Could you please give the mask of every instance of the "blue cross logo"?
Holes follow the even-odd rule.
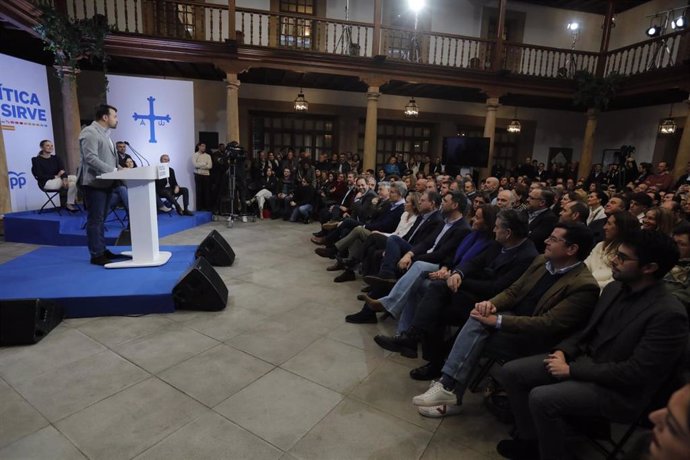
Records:
[[[154,114],[154,104],[155,98],[151,97],[146,98],[149,102],[149,115],[140,115],[135,112],[133,116],[134,121],[141,120],[141,124],[144,125],[145,121],[143,120],[148,120],[150,128],[150,136],[149,143],[157,143],[155,135],[155,121],[158,120],[160,126],[164,126],[166,122],[168,123],[172,120],[169,114],[163,116]]]

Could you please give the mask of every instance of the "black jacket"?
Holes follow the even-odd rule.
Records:
[[[462,272],[463,276],[461,289],[468,292],[481,299],[489,299],[506,289],[518,279],[530,265],[538,253],[532,241],[527,238],[519,247],[514,249],[506,259],[497,259],[503,248],[499,243],[494,242],[484,251],[479,255],[461,266],[453,268]]]
[[[454,223],[443,236],[432,252],[428,253],[426,252],[433,247],[436,239],[442,230],[445,224],[442,223],[434,233],[429,235],[421,242],[413,246],[410,251],[414,253],[413,262],[422,261],[439,264],[448,257],[452,257],[463,238],[467,236],[471,230],[467,220],[463,217]]]
[[[529,225],[529,237],[533,242],[538,252],[543,253],[545,249],[545,244],[544,240],[550,235],[558,221],[558,217],[556,215],[551,209],[547,209],[546,211],[538,215]]]
[[[171,167],[169,167],[169,179],[156,179],[156,191],[159,192],[163,190],[166,186],[166,181],[170,182],[169,183],[169,187],[174,190],[175,187],[178,186],[174,169]]]
[[[402,238],[413,246],[416,244],[426,239],[431,234],[437,235],[440,227],[444,225],[443,219],[439,210],[432,213],[426,221],[424,221],[421,215],[417,218],[415,222],[408,232]]]
[[[615,321],[607,321],[612,327],[602,328],[602,318],[619,295],[624,295],[623,285],[615,280],[605,287],[585,328],[562,342],[554,348],[563,352],[569,362],[571,379],[575,381],[592,382],[602,387],[602,415],[613,420],[627,420],[643,409],[661,385],[670,379],[685,352],[688,341],[688,320],[686,310],[666,289],[662,281],[640,293],[632,304],[620,310]],[[598,346],[593,345],[595,338]]]

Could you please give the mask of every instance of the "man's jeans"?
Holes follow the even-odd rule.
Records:
[[[414,313],[414,308],[423,295],[424,290],[422,285],[427,279],[427,273],[439,270],[439,265],[422,261],[418,261],[413,263],[407,272],[396,283],[390,293],[386,296],[378,299],[385,308],[394,318],[402,320],[404,318],[408,321],[404,324],[400,323],[398,327],[398,331],[407,330],[411,322],[411,315],[400,315],[404,312],[410,310]],[[407,307],[409,302],[411,306]]]
[[[387,239],[384,256],[379,273],[382,275],[392,277],[395,275],[397,264],[404,254],[409,251],[412,247],[407,241],[396,235],[392,235]]]
[[[85,186],[86,204],[88,208],[86,231],[88,248],[92,258],[103,255],[106,249],[104,233],[104,222],[109,210],[109,206],[112,192],[110,188],[103,189]]]

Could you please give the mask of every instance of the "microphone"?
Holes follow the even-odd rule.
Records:
[[[124,143],[134,154],[140,161],[143,165],[150,166],[150,162],[142,155],[138,152],[131,146],[129,142],[125,141],[124,142]]]

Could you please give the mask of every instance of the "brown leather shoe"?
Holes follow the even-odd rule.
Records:
[[[325,243],[325,237],[313,237],[309,240],[313,243],[317,245],[324,245]]]
[[[371,298],[366,294],[364,294],[362,299],[370,309],[376,312],[382,312],[386,311],[383,305],[379,300]]]
[[[322,229],[326,231],[331,231],[338,227],[339,222],[337,221],[330,221],[326,223],[325,223],[322,225]]]
[[[343,270],[346,268],[340,261],[336,261],[336,263],[326,268],[327,271],[336,271]]]

